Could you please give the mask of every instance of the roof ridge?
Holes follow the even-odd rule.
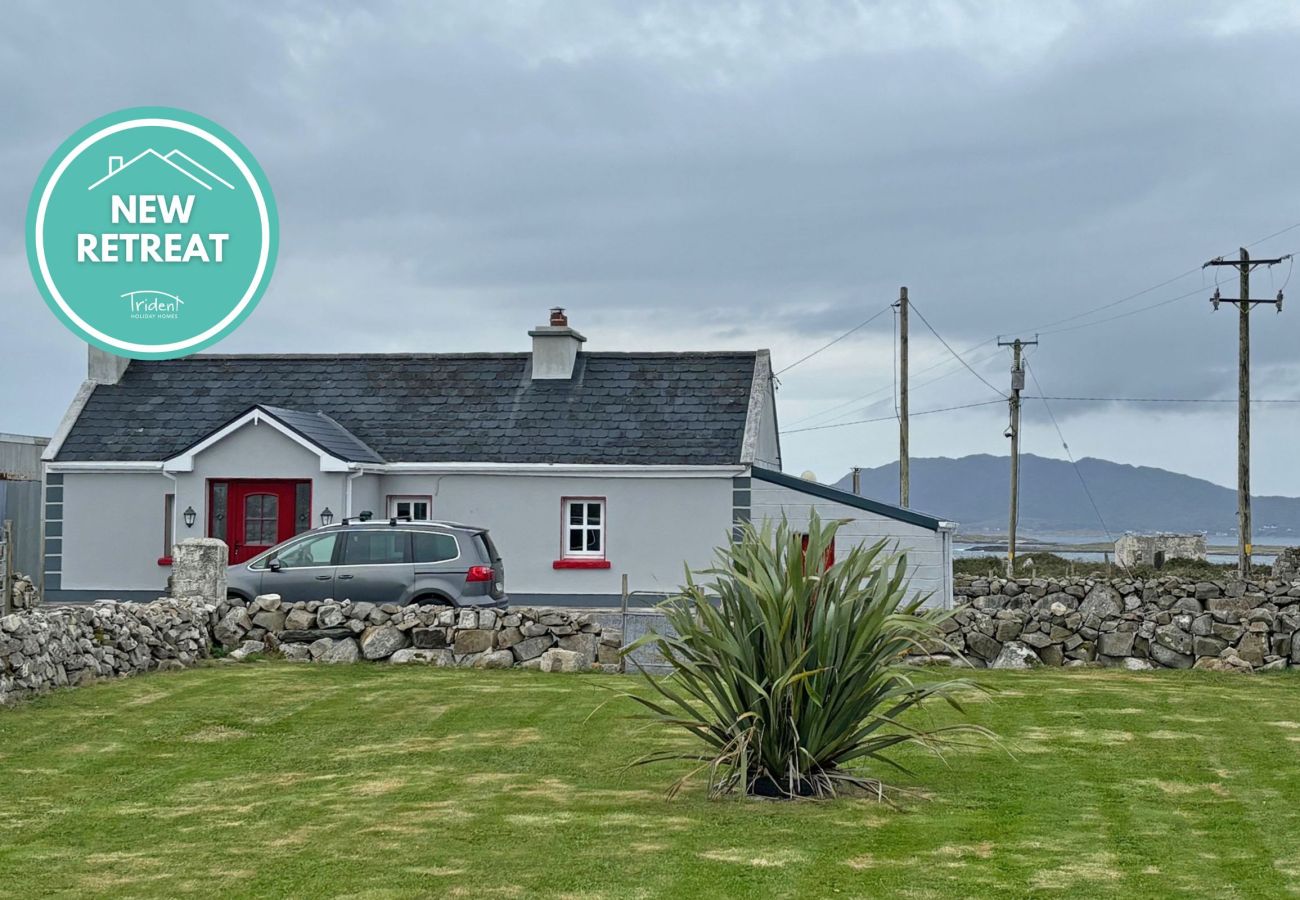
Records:
[[[287,359],[285,360],[358,359],[503,359],[529,358],[532,354],[527,351],[481,352],[456,352],[434,353],[400,351],[366,353],[350,352],[292,353],[248,353],[196,354],[174,359],[144,360],[134,360],[133,363],[160,363],[173,364],[192,361]],[[588,357],[633,358],[727,357],[753,357],[762,352],[761,349],[733,349],[673,351],[581,351],[580,355]]]

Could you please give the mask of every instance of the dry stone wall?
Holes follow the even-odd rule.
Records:
[[[604,627],[590,615],[516,607],[505,611],[342,601],[283,602],[281,596],[269,593],[247,603],[233,599],[218,604],[212,629],[215,642],[236,658],[264,652],[277,653],[289,660],[340,663],[366,660],[480,668],[526,668],[566,672],[600,670],[617,673],[622,633]]]
[[[13,609],[18,610],[34,609],[41,604],[41,597],[31,577],[15,572],[14,576],[12,598]]]
[[[374,661],[482,668],[530,668],[551,672],[620,671],[621,630],[602,626],[589,615],[527,608],[502,611],[326,601],[284,604],[278,595],[262,595],[249,604],[226,599],[214,604],[203,597],[165,598],[146,604],[106,600],[90,606],[42,607],[34,589],[23,592],[25,607],[0,618],[0,705],[60,687],[85,685],[98,679],[192,666],[217,654],[238,660],[264,652],[289,660],[334,663]]]
[[[955,613],[944,623],[945,637],[970,665],[1018,669],[1035,665],[1078,666],[1093,663],[1132,669],[1191,668],[1244,672],[1281,669],[1300,664],[1300,581],[1193,581],[1170,576],[1150,579],[1025,578],[1012,580],[958,576],[954,590]],[[939,659],[960,663],[960,659],[940,653]]]
[[[290,660],[341,663],[363,661],[482,668],[531,668],[554,672],[619,671],[623,632],[585,613],[517,608],[503,611],[329,601],[285,603],[278,595],[263,595],[248,603],[236,600],[164,599],[145,604],[105,601],[85,607],[43,607],[33,589],[23,589],[25,608],[0,618],[0,704],[58,687],[155,670],[189,667],[219,652],[236,660],[264,652]],[[959,606],[943,626],[949,648],[936,647],[929,661],[1007,668],[1100,664],[1131,669],[1188,668],[1249,672],[1300,667],[1300,580],[1192,581],[1171,576],[1149,579],[1007,579],[957,576],[953,599]]]
[[[0,618],[0,704],[63,686],[80,685],[100,678],[132,675],[151,670],[187,667],[210,655],[210,617],[216,608],[187,601],[161,600],[146,604],[105,602],[89,607],[38,608],[34,598],[30,607]]]

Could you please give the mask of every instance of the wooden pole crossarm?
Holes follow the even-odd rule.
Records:
[[[1288,254],[1282,257],[1270,259],[1254,259],[1244,263],[1249,271],[1260,266],[1269,266],[1279,264],[1292,258],[1292,254]],[[1203,264],[1202,268],[1214,266],[1227,266],[1239,268],[1244,264],[1241,260],[1228,260],[1221,257],[1217,257]]]
[[[1251,298],[1247,299],[1223,297],[1217,292],[1209,298],[1212,305],[1217,310],[1220,304],[1247,305],[1251,308],[1262,304],[1275,305],[1280,313],[1284,299],[1283,292],[1279,290],[1277,296],[1272,299],[1261,299]]]

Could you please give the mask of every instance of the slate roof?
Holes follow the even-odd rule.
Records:
[[[321,355],[196,355],[176,360],[132,360],[118,385],[97,385],[56,456],[58,461],[160,461],[181,452],[256,405],[278,407],[293,415],[323,413],[348,435],[388,462],[439,462],[714,465],[739,463],[757,355],[753,352],[704,353],[580,353],[572,380],[531,380],[529,354]]]
[[[371,448],[332,418],[320,412],[306,412],[268,405],[260,405],[259,408],[270,414],[286,426],[336,458],[350,462],[383,463],[384,459]]]

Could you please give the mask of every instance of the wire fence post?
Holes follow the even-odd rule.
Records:
[[[629,593],[629,579],[627,574],[623,572],[621,582],[621,608],[620,631],[620,641],[626,646],[627,626],[627,617]],[[626,656],[620,651],[624,648],[620,647],[619,664],[620,674],[626,674]]]

